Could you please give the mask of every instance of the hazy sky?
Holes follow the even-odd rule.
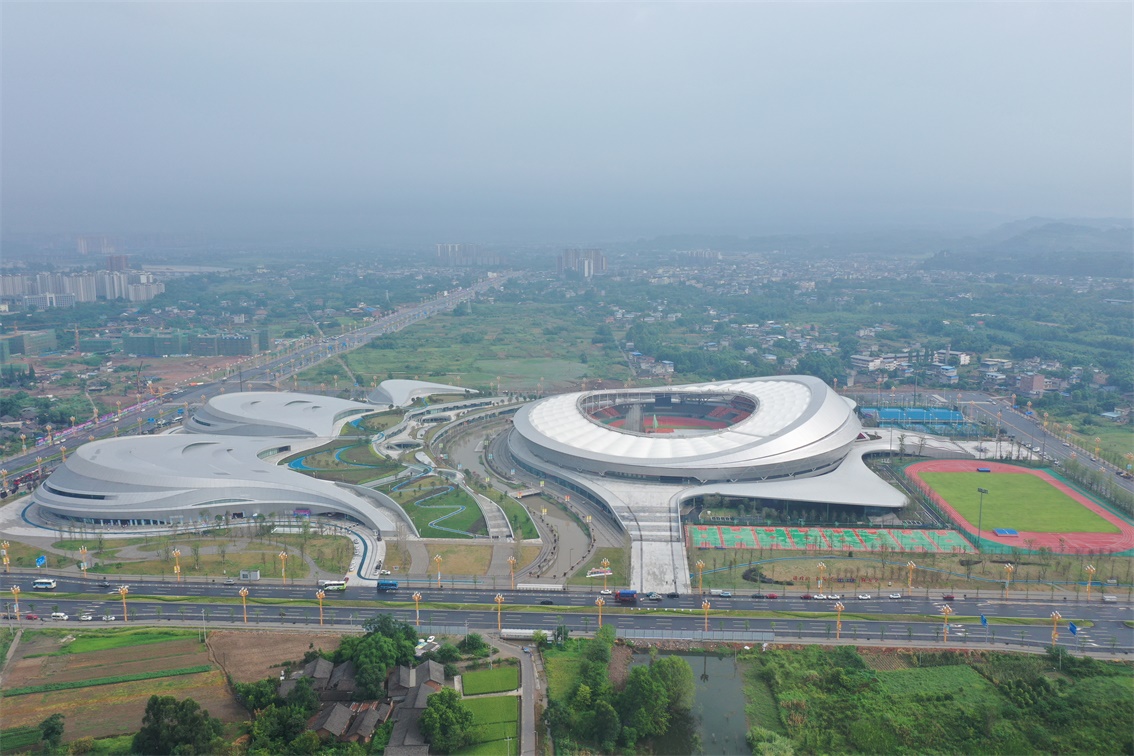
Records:
[[[455,3],[23,3],[4,0],[2,13],[2,230],[74,233],[183,232],[230,236],[432,241],[589,240],[681,233],[747,234],[877,224],[930,225],[1049,216],[1130,216],[1132,198],[1132,12],[1130,3]]]

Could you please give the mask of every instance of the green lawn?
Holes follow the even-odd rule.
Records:
[[[458,754],[497,754],[503,756],[510,740],[511,753],[518,753],[519,698],[515,696],[499,696],[479,699],[465,699],[461,702],[472,711],[474,719],[470,745],[457,751]]]
[[[519,687],[519,671],[517,667],[505,666],[492,669],[467,672],[462,675],[463,690],[466,695],[474,695],[512,691]]]
[[[483,517],[478,505],[465,491],[455,488],[444,493],[434,496],[439,489],[422,492],[421,496],[411,503],[403,504],[404,509],[413,521],[421,536],[427,538],[452,538],[469,537],[473,534],[486,532]],[[438,525],[470,534],[466,537],[428,525],[451,512],[457,512],[463,505],[464,509],[454,516],[441,521]]]
[[[71,631],[53,630],[32,632],[63,636],[71,636],[75,639],[50,655],[57,656],[100,651],[123,647],[152,644],[197,637],[199,632],[192,630],[162,629],[115,630],[104,629],[88,631]]]
[[[612,575],[606,579],[608,587],[625,586],[629,584],[630,576],[629,549],[616,547],[599,547],[588,561],[568,580],[568,584],[594,586],[601,588],[603,584],[602,577],[590,578],[586,577],[588,570],[594,568],[600,568],[602,559],[609,559]]]
[[[982,529],[1009,528],[1024,531],[1047,533],[1074,533],[1083,532],[1116,533],[1120,531],[1117,527],[1037,477],[1025,474],[1011,474],[952,472],[921,473],[921,478],[927,483],[970,523],[976,527],[979,518]],[[983,518],[980,514],[980,497],[978,487],[987,489],[989,493],[984,495]]]
[[[500,504],[507,517],[512,524],[513,530],[518,540],[539,539],[539,533],[526,508],[516,500],[506,495],[492,495]]]

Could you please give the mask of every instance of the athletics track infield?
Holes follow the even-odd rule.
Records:
[[[1024,522],[1017,527],[1018,535],[1014,537],[998,536],[994,530],[981,527],[980,540],[1023,551],[1029,548],[1026,543],[1033,549],[1045,547],[1056,553],[1096,554],[1126,552],[1134,549],[1134,526],[1066,483],[1047,472],[1002,463],[972,460],[936,460],[916,463],[906,468],[907,478],[968,533],[974,541],[977,537],[977,527],[962,515],[921,477],[921,473],[975,473],[987,468],[990,486],[1000,474],[1031,475],[1039,478],[1073,501],[1089,510],[1118,529],[1118,533],[1086,532],[1037,532],[1024,529]]]
[[[686,530],[687,547],[691,548],[797,550],[848,550],[868,552],[955,553],[971,553],[975,550],[961,535],[951,530],[866,529],[858,528],[811,528],[711,525],[687,525]]]

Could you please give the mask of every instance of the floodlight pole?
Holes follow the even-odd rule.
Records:
[[[985,495],[989,493],[987,489],[978,486],[977,490],[980,497],[980,503],[978,513],[977,553],[980,553],[982,544],[981,541],[982,534],[981,530],[982,526],[983,506],[983,499]]]

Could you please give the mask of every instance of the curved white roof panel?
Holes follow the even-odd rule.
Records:
[[[184,430],[191,433],[245,436],[304,437],[333,437],[344,422],[377,411],[372,405],[331,397],[289,392],[240,392],[221,394],[213,397],[182,424]]]
[[[246,516],[273,513],[287,514],[297,509],[345,514],[386,531],[394,526],[386,514],[348,488],[306,476],[265,461],[260,457],[289,450],[291,441],[280,438],[247,438],[179,434],[175,435],[107,439],[82,445],[36,489],[35,501],[46,510],[75,519],[147,519],[169,523],[240,511]]]
[[[410,405],[415,399],[438,394],[459,394],[466,395],[479,392],[463,387],[422,381],[403,379],[390,379],[381,382],[376,390],[368,396],[368,400],[375,404],[386,404],[398,407],[404,407]]]
[[[553,396],[519,409],[514,420],[515,428],[536,454],[558,464],[602,474],[676,478],[694,480],[738,480],[811,474],[830,467],[845,457],[862,427],[848,404],[823,382],[811,376],[778,376],[659,388],[577,393]],[[652,400],[651,395],[681,401],[716,398],[719,402],[735,396],[750,401],[756,409],[724,429],[690,435],[639,433],[595,422],[582,407],[600,400]]]

